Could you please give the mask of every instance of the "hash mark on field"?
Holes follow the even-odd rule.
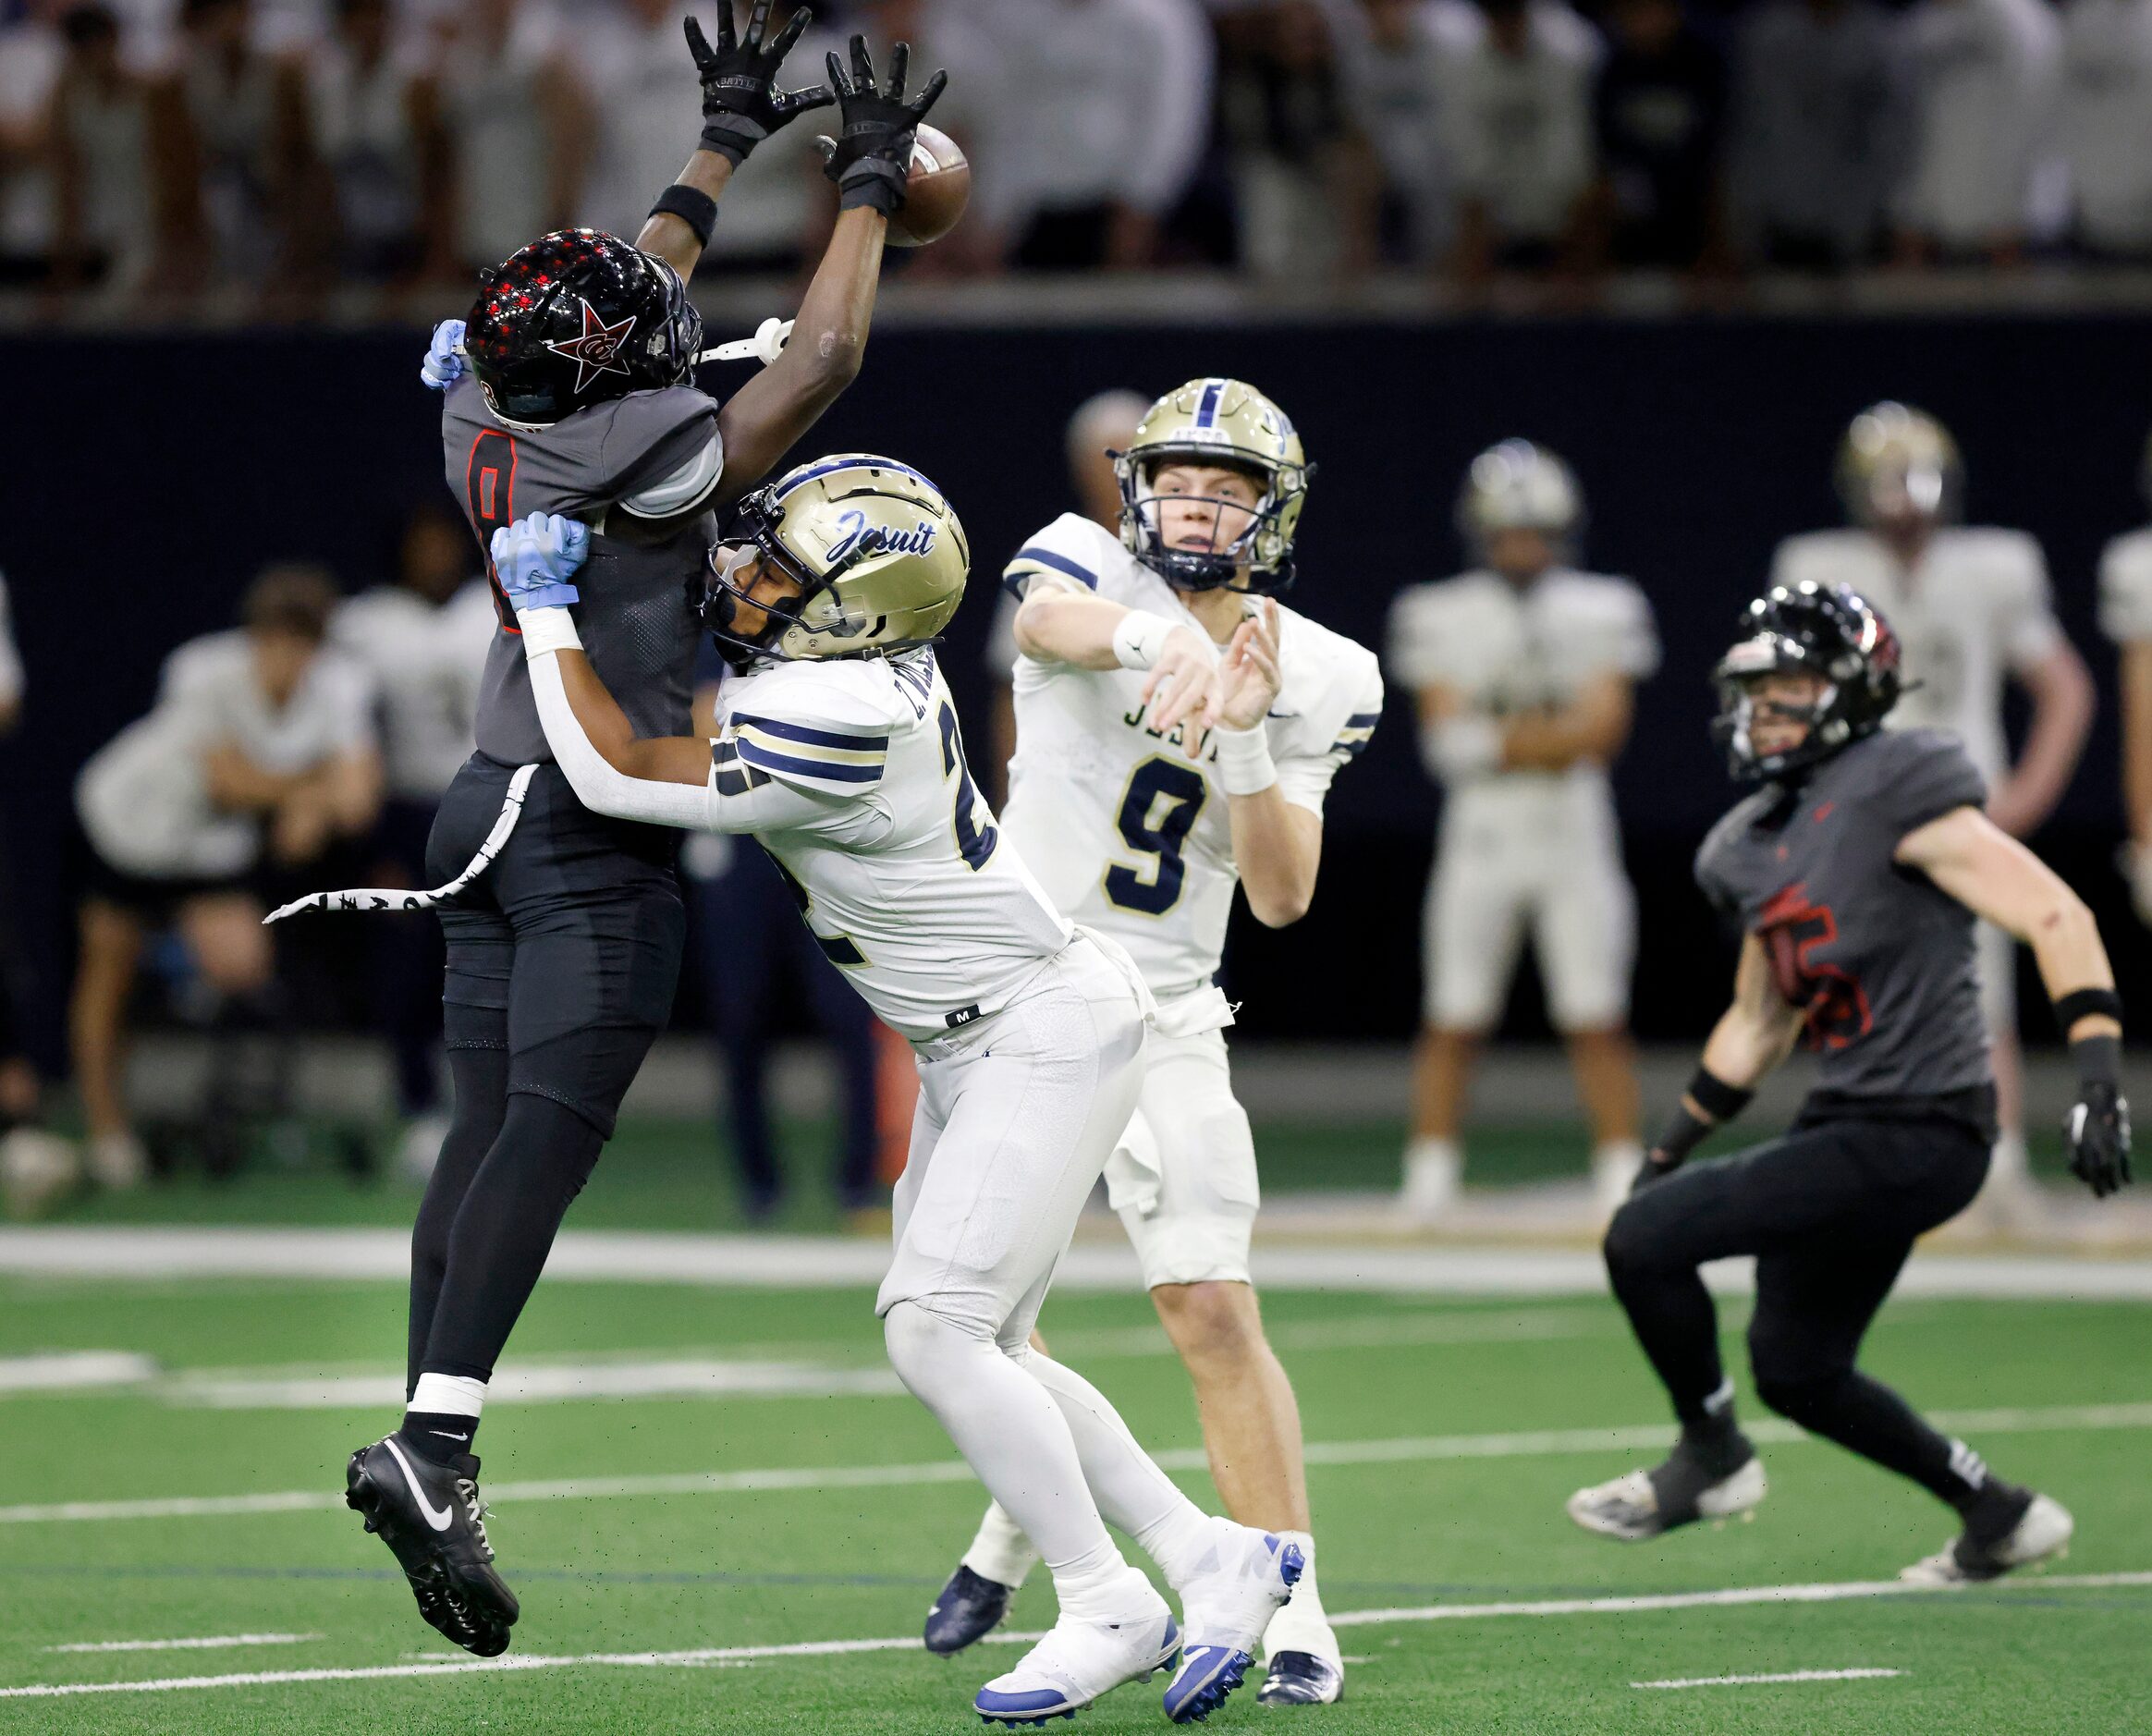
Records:
[[[773,1468],[500,1483],[485,1491],[495,1503],[905,1486],[974,1481],[974,1474],[962,1461],[953,1460],[908,1464]],[[1672,1429],[1666,1423],[1620,1427],[1515,1432],[1307,1444],[1303,1456],[1309,1465],[1403,1463],[1655,1450],[1663,1448]],[[0,1507],[0,1523],[207,1517],[344,1510],[344,1496],[335,1490],[300,1490],[240,1495],[58,1502]],[[1963,1435],[2114,1429],[2152,1429],[2152,1402],[1932,1412],[1930,1423]],[[1800,1444],[1811,1438],[1788,1422],[1764,1417],[1745,1426],[1751,1440],[1769,1444]],[[1168,1470],[1203,1470],[1208,1462],[1201,1448],[1155,1452],[1155,1461]]]
[[[1771,1684],[1899,1678],[1907,1672],[1889,1668],[1852,1668],[1834,1669],[1810,1669],[1786,1672],[1732,1675],[1709,1678],[1674,1679],[1631,1682],[1632,1688],[1643,1690],[1677,1690],[1716,1686]]]
[[[43,1683],[0,1688],[0,1698],[56,1697],[409,1678],[465,1673],[509,1673],[577,1667],[657,1669],[729,1667],[764,1659],[923,1651],[918,1635],[630,1654],[514,1655],[490,1659],[228,1674],[94,1683]],[[1773,1603],[1816,1603],[1889,1596],[1965,1596],[1966,1588],[1936,1588],[1891,1581],[1835,1583],[1726,1589],[1717,1592],[1427,1607],[1424,1608],[1330,1613],[1334,1626],[1530,1616],[1597,1615]],[[2050,1591],[2152,1585],[2152,1571],[2044,1577],[2040,1588]],[[991,1632],[981,1644],[1032,1644],[1045,1636],[1035,1632]]]
[[[61,1654],[97,1654],[228,1648],[293,1644],[320,1640],[324,1636],[318,1632],[299,1633],[248,1633],[232,1635],[66,1644],[41,1648],[46,1652]]]

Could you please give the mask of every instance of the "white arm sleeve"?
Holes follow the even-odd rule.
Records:
[[[829,817],[838,803],[776,778],[722,780],[715,764],[709,783],[696,786],[633,777],[612,767],[591,742],[569,703],[555,651],[543,651],[529,657],[530,670],[540,719],[556,759],[579,801],[593,812],[622,819],[718,833],[756,833],[793,828]]]

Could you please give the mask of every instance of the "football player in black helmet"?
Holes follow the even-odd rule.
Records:
[[[2121,1002],[2094,918],[2060,878],[1986,817],[1984,781],[1951,732],[1881,727],[1900,691],[1897,639],[1880,614],[1848,587],[1807,583],[1774,590],[1750,605],[1716,676],[1723,702],[1718,731],[1736,776],[1762,785],[1713,829],[1695,862],[1699,886],[1743,934],[1732,1000],[1604,1246],[1612,1286],[1675,1408],[1681,1436],[1663,1463],[1576,1493],[1568,1510],[1579,1525],[1625,1541],[1753,1510],[1767,1494],[1761,1461],[1738,1425],[1702,1265],[1736,1254],[1755,1256],[1756,1302],[1747,1334],[1756,1397],[1798,1424],[1918,1484],[1956,1510],[1961,1534],[1901,1577],[1937,1586],[1988,1579],[2060,1553],[2073,1525],[2060,1502],[1992,1475],[1971,1447],[1944,1436],[1854,1363],[1859,1345],[1919,1236],[1957,1214],[1976,1195],[1989,1161],[1997,1098],[1975,972],[1974,920],[1992,922],[2033,949],[2081,1078],[2067,1131],[2073,1172],[2103,1197],[2130,1180],[2128,1107],[2120,1094]],[[1820,1055],[1816,1082],[1788,1133],[1725,1160],[1682,1168],[1690,1151],[1750,1101],[1755,1086],[1803,1039]]]
[[[830,55],[827,87],[780,89],[779,66],[811,16],[803,7],[771,36],[772,0],[754,0],[737,37],[729,0],[718,0],[715,44],[689,18],[686,43],[701,74],[703,125],[698,145],[632,243],[586,228],[546,235],[485,275],[469,317],[438,329],[422,373],[444,394],[445,474],[484,552],[495,530],[539,511],[573,518],[592,532],[577,616],[589,654],[646,735],[688,734],[699,598],[720,510],[757,485],[858,373],[889,218],[903,203],[915,129],[946,82],[939,72],[908,99],[905,45],[896,45],[878,81],[863,39],[851,38],[849,67]],[[512,612],[495,580],[501,630],[488,656],[471,757],[443,801],[428,850],[441,893],[396,896],[394,908],[440,906],[447,953],[445,1007],[455,1112],[414,1230],[407,1412],[399,1430],[351,1456],[347,1498],[397,1554],[429,1623],[483,1657],[504,1651],[520,1608],[492,1565],[471,1449],[495,1363],[673,998],[685,931],[670,832],[593,815],[580,804],[546,750]],[[839,139],[821,141],[841,211],[797,318],[801,338],[722,404],[693,386],[702,324],[686,290],[730,177],[758,143],[802,112],[835,104]],[[332,893],[301,903],[314,909],[389,906]]]

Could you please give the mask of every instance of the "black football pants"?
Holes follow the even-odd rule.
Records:
[[[1715,1308],[1696,1268],[1732,1254],[1756,1256],[1756,1295],[1747,1338],[1756,1393],[1765,1403],[1800,1424],[1922,1485],[1956,1507],[1976,1495],[1985,1474],[1976,1458],[1928,1427],[1895,1393],[1853,1366],[1861,1342],[1920,1234],[1958,1214],[1977,1193],[1988,1163],[1988,1141],[1971,1117],[1914,1113],[1901,1119],[1806,1114],[1787,1135],[1728,1159],[1696,1164],[1643,1191],[1619,1210],[1606,1239],[1605,1254],[1614,1290],[1685,1425],[1706,1421],[1706,1400],[1723,1385]]]
[[[678,833],[596,816],[581,806],[556,766],[542,765],[530,786],[520,820],[503,853],[441,918],[446,941],[445,1033],[454,1094],[451,1126],[414,1227],[408,1381],[424,1371],[486,1380],[545,1261],[561,1220],[613,1131],[620,1101],[669,1015],[685,941],[685,913],[674,870]],[[435,886],[451,879],[472,859],[499,813],[513,769],[479,754],[467,763],[444,800],[428,844],[427,873]]]

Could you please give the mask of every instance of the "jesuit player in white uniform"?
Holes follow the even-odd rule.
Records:
[[[1963,478],[1957,445],[1934,416],[1886,400],[1856,415],[1840,446],[1836,481],[1852,526],[1790,537],[1779,547],[1770,581],[1775,587],[1848,585],[1892,622],[1901,644],[1905,693],[1886,722],[1890,728],[1940,727],[1955,734],[1987,784],[1989,817],[2011,837],[2027,837],[2047,819],[2066,789],[2082,752],[2096,702],[2091,675],[2053,614],[2045,556],[2026,532],[1959,524]],[[1976,933],[1982,998],[1993,1049],[2000,1131],[1984,1201],[1986,1211],[2008,1222],[2036,1216],[2023,1131],[2014,943],[2000,930],[1984,923]],[[2023,750],[2013,765],[2002,718],[2006,680],[2024,689],[2031,713]]]
[[[2152,525],[2113,539],[2103,552],[2099,571],[2101,627],[2120,651],[2123,763],[2122,789],[2130,836],[2123,864],[2140,919],[2152,925]],[[2147,502],[2152,505],[2152,441],[2147,442],[2141,475]]]
[[[1471,1069],[1481,1043],[1498,1025],[1528,925],[1553,1024],[1563,1034],[1592,1133],[1595,1186],[1605,1215],[1620,1204],[1641,1161],[1638,1095],[1628,1021],[1635,943],[1634,897],[1622,861],[1608,770],[1631,731],[1634,685],[1656,672],[1659,653],[1650,605],[1633,581],[1573,568],[1585,509],[1572,473],[1558,457],[1526,440],[1510,439],[1481,454],[1471,466],[1458,503],[1459,530],[1479,566],[1455,578],[1406,589],[1392,605],[1389,669],[1416,692],[1424,762],[1445,789],[1445,808],[1424,916],[1424,1025],[1414,1063],[1413,1125],[1400,1203],[1416,1221],[1435,1221],[1451,1205],[1462,1174],[1461,1131]]]
[[[1274,403],[1241,381],[1192,380],[1151,406],[1118,462],[1123,503],[1118,532],[1072,512],[1038,532],[1007,566],[1004,586],[1022,600],[1014,622],[1017,743],[1005,823],[1062,915],[1119,940],[1135,960],[1159,1008],[1136,1111],[1107,1171],[1109,1200],[1129,1231],[1159,1315],[1193,1379],[1214,1480],[1231,1515],[1293,1539],[1309,1560],[1292,1600],[1269,1625],[1264,1705],[1327,1704],[1341,1690],[1341,1653],[1316,1595],[1298,1409],[1289,1379],[1265,1339],[1248,1265],[1259,1191],[1251,1127],[1231,1089],[1224,1033],[1234,1014],[1216,983],[1236,885],[1259,922],[1283,927],[1306,912],[1320,862],[1324,798],[1337,772],[1366,746],[1381,711],[1381,677],[1373,654],[1264,595],[1287,585],[1309,470],[1294,428]],[[928,1620],[929,1648],[952,1652],[993,1627],[1035,1556],[1017,1517],[994,1509]],[[1222,661],[1225,693],[1217,727],[1158,728],[1145,700],[1208,677]]]
[[[1153,1001],[1125,950],[1058,912],[975,789],[932,643],[960,604],[970,558],[958,518],[926,478],[888,458],[848,454],[801,466],[741,504],[737,544],[715,550],[704,616],[734,669],[721,686],[716,739],[639,740],[578,644],[567,573],[605,557],[605,542],[566,519],[538,517],[495,533],[494,562],[516,607],[545,737],[581,801],[605,815],[757,837],[790,881],[815,937],[879,1017],[914,1045],[922,1083],[908,1163],[895,1192],[895,1256],[877,1300],[891,1362],[993,1493],[1041,1544],[1061,1607],[1058,1622],[1014,1668],[980,1690],[974,1708],[989,1721],[1040,1723],[1182,1658],[1164,1699],[1175,1722],[1204,1718],[1238,1683],[1259,1637],[1302,1571],[1291,1541],[1202,1513],[1143,1453],[1104,1396],[1027,1342],[1056,1264],[1138,1097]],[[1160,679],[1147,714],[1162,733],[1207,727],[1221,696],[1216,670],[1201,679]],[[1182,1597],[1185,1631],[1107,1533],[1107,1519],[1139,1542]]]

